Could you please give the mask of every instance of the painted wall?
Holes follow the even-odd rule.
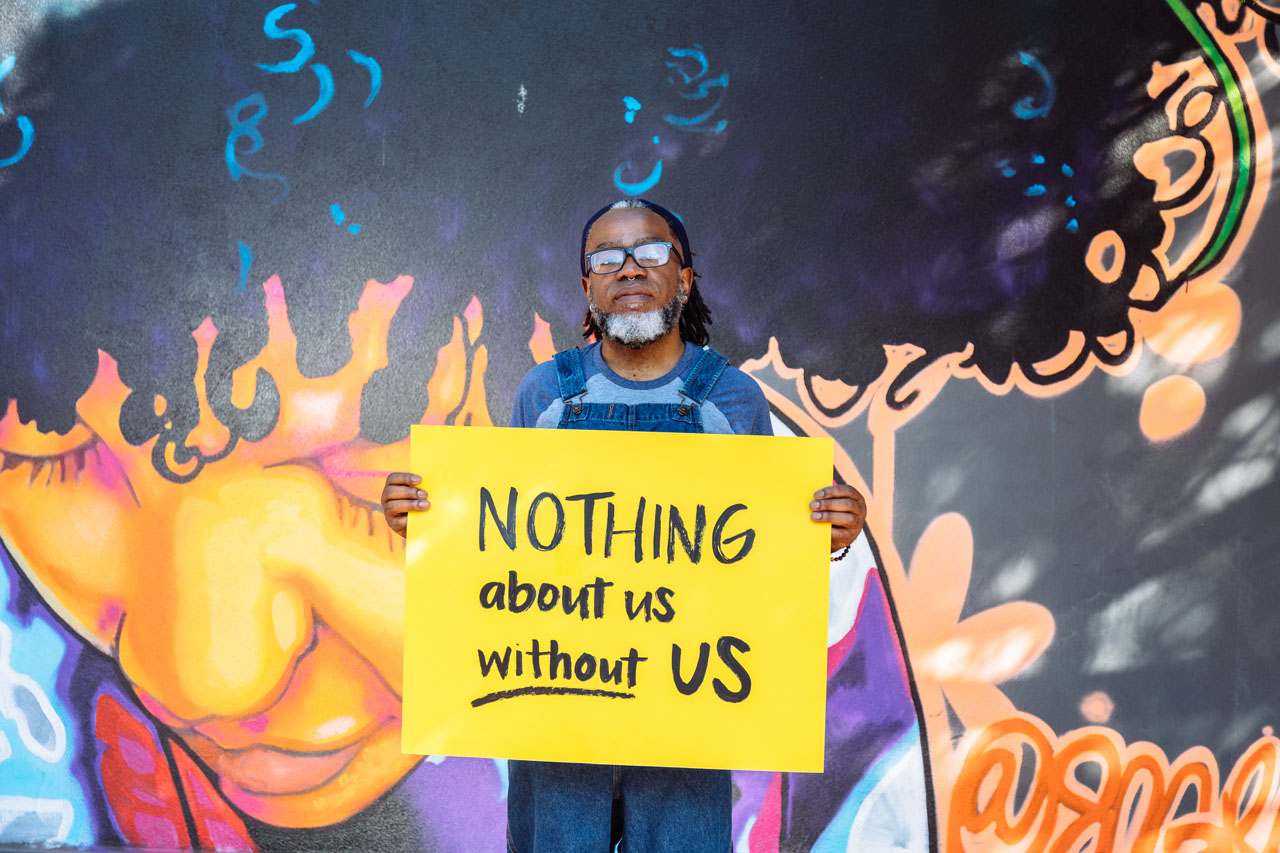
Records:
[[[736,850],[1079,850],[1280,850],[1278,716],[1280,363],[1280,214],[1268,205],[1280,66],[1280,6],[1219,0],[856,3],[460,4],[8,0],[0,19],[0,843],[222,849],[502,850],[506,781],[502,762],[399,755],[403,549],[376,512],[382,472],[404,468],[411,423],[505,424],[516,383],[530,366],[579,341],[578,228],[593,210],[618,196],[644,194],[676,210],[688,225],[718,348],[763,384],[779,430],[837,438],[836,474],[869,497],[868,532],[832,571],[826,773],[735,773]]]

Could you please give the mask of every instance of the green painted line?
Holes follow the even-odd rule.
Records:
[[[1182,0],[1166,0],[1167,4],[1195,39],[1208,58],[1211,70],[1223,91],[1229,112],[1233,140],[1236,149],[1235,176],[1225,215],[1217,224],[1209,246],[1187,272],[1188,277],[1196,275],[1215,264],[1225,253],[1226,248],[1239,223],[1252,186],[1254,140],[1239,81],[1220,49],[1199,20]]]

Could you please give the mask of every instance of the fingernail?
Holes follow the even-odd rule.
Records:
[[[810,503],[811,510],[812,509],[817,509],[819,506],[819,502],[815,501],[814,501]]]
[[[821,521],[821,513],[815,512],[811,514],[811,519],[815,521]]]
[[[424,499],[428,497],[426,491],[419,489],[416,494],[417,498]]]
[[[421,477],[418,475],[411,475],[411,481],[416,484],[421,482]]]
[[[418,502],[418,507],[421,509],[427,509],[430,505],[428,501],[423,500]]]

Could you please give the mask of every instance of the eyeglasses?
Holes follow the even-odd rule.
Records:
[[[651,242],[628,248],[607,248],[586,254],[591,271],[597,274],[606,274],[618,271],[624,266],[627,255],[632,256],[639,267],[646,268],[658,267],[667,263],[674,246],[669,242]]]

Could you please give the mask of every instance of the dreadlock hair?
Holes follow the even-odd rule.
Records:
[[[630,198],[615,202],[602,208],[589,218],[583,229],[580,254],[583,276],[589,275],[585,253],[587,240],[592,226],[603,214],[615,209],[645,209],[656,213],[664,219],[679,244],[677,252],[682,267],[692,268],[693,253],[690,248],[687,233],[681,221],[666,208],[642,198]],[[701,296],[697,282],[699,274],[693,269],[693,279],[687,300],[682,309],[679,321],[679,331],[682,339],[701,347],[709,344],[709,333],[707,328],[711,323],[711,312]],[[602,330],[596,325],[589,308],[585,311],[583,323],[583,338],[587,339],[593,336],[600,341],[604,336]]]

